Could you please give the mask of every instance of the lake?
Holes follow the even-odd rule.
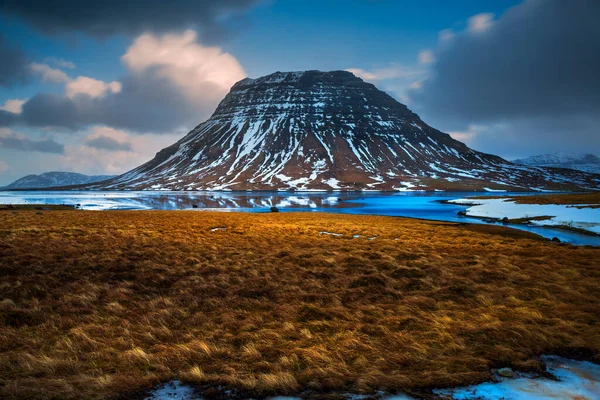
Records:
[[[481,195],[481,192],[401,192],[397,193],[367,192],[225,192],[221,191],[209,192],[123,191],[6,191],[0,193],[0,204],[61,204],[78,205],[85,210],[189,210],[193,209],[204,210],[266,212],[275,205],[281,212],[303,211],[314,212],[329,212],[349,214],[365,214],[408,217],[453,222],[486,223],[479,219],[456,215],[460,211],[465,210],[466,206],[440,203],[441,201]],[[532,232],[548,238],[557,237],[562,241],[578,245],[591,245],[600,246],[600,237],[538,226],[506,224],[508,226]],[[510,196],[540,194],[536,193],[501,193]]]

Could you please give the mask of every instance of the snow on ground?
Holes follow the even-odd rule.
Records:
[[[503,189],[495,189],[484,187],[483,189],[488,192],[507,192],[507,190]]]
[[[194,392],[193,388],[189,386],[181,384],[179,381],[176,380],[171,382],[163,384],[156,389],[152,391],[148,397],[144,400],[195,400],[200,399]]]
[[[471,205],[466,211],[466,215],[474,217],[495,218],[501,219],[505,217],[509,219],[530,218],[546,216],[553,217],[546,220],[532,221],[530,224],[552,226],[567,226],[581,229],[595,233],[600,234],[600,208],[579,208],[575,206],[567,205],[560,205],[518,204],[508,199],[457,199],[448,201],[455,204]]]
[[[520,400],[553,399],[574,399],[585,400],[600,399],[600,366],[589,362],[576,361],[554,356],[544,356],[542,360],[546,363],[548,371],[558,378],[558,381],[542,378],[533,378],[525,376],[518,376],[514,378],[508,378],[496,377],[501,381],[497,383],[488,382],[464,388],[433,391],[437,394],[449,396],[454,399],[468,400],[472,399],[499,400],[503,399]]]
[[[542,360],[547,365],[547,371],[559,379],[553,380],[547,378],[535,377],[531,374],[515,372],[515,378],[506,378],[496,375],[497,382],[487,382],[467,387],[448,389],[436,389],[434,393],[445,398],[468,400],[496,400],[509,399],[514,400],[569,399],[587,400],[600,399],[600,366],[589,362],[572,360],[556,356],[542,356]],[[183,385],[178,381],[173,381],[160,386],[151,392],[145,400],[203,400],[194,394],[194,390],[189,386]],[[387,396],[379,392],[377,397],[383,400],[414,400],[410,396],[403,394]],[[360,400],[367,396],[345,393],[344,397],[349,400]],[[268,400],[301,400],[300,397],[275,396]]]
[[[330,232],[324,231],[320,232],[318,232],[322,235],[329,235],[339,237],[339,236],[343,236],[343,234]]]

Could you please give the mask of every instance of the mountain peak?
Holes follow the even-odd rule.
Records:
[[[316,70],[308,70],[304,71],[277,72],[258,78],[246,78],[236,83],[231,89],[269,84],[312,85],[322,83],[330,83],[335,82],[342,84],[352,82],[364,82],[349,71],[338,70],[325,72]]]
[[[297,71],[275,73],[255,79],[247,78],[235,84],[219,105],[210,119],[199,125],[178,142],[160,151],[153,160],[103,185],[107,189],[234,190],[407,190],[412,189],[481,190],[486,187],[494,189],[525,190],[532,187],[566,189],[570,187],[590,185],[588,177],[574,173],[568,176],[552,176],[533,168],[518,167],[498,157],[474,151],[462,143],[424,123],[419,117],[389,95],[347,71]]]

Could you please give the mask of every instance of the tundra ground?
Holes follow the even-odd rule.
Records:
[[[181,211],[23,211],[0,211],[0,399],[49,399],[108,398],[149,388],[157,383],[176,378],[202,388],[227,387],[251,395],[341,392],[370,393],[378,390],[426,393],[429,388],[474,384],[491,378],[490,368],[506,366],[523,370],[542,370],[539,354],[581,355],[599,361],[600,348],[600,248],[555,244],[528,233],[497,226],[456,224],[387,217],[341,215],[317,213],[224,213]]]

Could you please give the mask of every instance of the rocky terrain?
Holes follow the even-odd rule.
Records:
[[[154,159],[112,180],[87,187],[95,189],[166,190],[480,190],[569,190],[600,187],[600,177],[576,171],[556,170],[513,164],[499,157],[475,151],[450,136],[429,126],[405,106],[374,86],[346,71],[307,71],[303,72],[279,72],[257,79],[246,78],[235,84],[208,120],[200,124],[179,141],[157,153]]]

